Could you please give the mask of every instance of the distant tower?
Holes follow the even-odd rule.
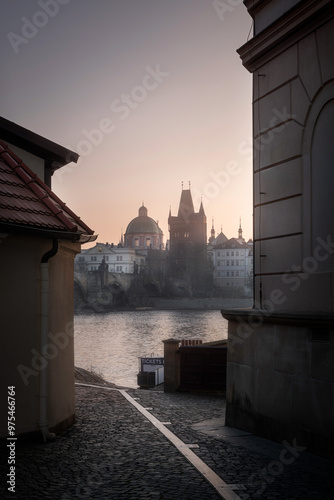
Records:
[[[213,216],[212,218],[212,222],[211,235],[209,239],[209,243],[211,243],[215,238],[214,220]]]
[[[182,280],[185,292],[189,296],[204,293],[208,273],[207,246],[207,222],[202,201],[198,212],[195,212],[191,193],[190,189],[184,189],[182,184],[181,197],[177,216],[172,216],[170,211],[168,220],[170,236],[169,267],[170,277],[177,280]],[[181,288],[177,288],[177,293],[180,293]]]
[[[238,240],[240,243],[244,241],[243,237],[243,233],[241,225],[241,216],[240,219],[238,233]]]
[[[202,201],[198,213],[195,212],[191,193],[190,189],[183,189],[183,182],[178,212],[178,216],[172,216],[170,209],[168,221],[170,234],[170,249],[175,250],[180,249],[181,253],[184,253],[184,250],[189,244],[206,246],[207,232],[207,222]]]

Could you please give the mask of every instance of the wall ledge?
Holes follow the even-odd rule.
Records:
[[[333,313],[297,312],[284,311],[276,312],[278,311],[272,312],[268,310],[255,309],[250,308],[248,309],[229,309],[221,310],[221,313],[225,320],[243,323],[255,324],[263,323],[289,325],[300,327],[308,327],[312,328],[327,327],[334,327],[334,315]]]

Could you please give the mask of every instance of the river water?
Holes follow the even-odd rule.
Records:
[[[186,339],[200,339],[204,342],[219,340],[227,338],[227,322],[222,316],[220,311],[167,311],[148,310],[144,311],[114,312],[104,314],[76,315],[74,320],[75,328],[75,365],[88,370],[92,370],[101,375],[107,380],[121,386],[137,388],[138,357],[154,356],[163,356],[163,341],[169,338]]]

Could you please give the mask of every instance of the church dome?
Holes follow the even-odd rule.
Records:
[[[126,234],[132,234],[136,233],[140,234],[151,233],[160,234],[160,229],[158,225],[152,218],[148,216],[148,210],[144,205],[139,208],[139,213],[138,217],[134,218],[128,225],[126,230]]]
[[[161,249],[163,246],[163,233],[157,222],[148,216],[148,209],[143,205],[139,208],[138,217],[134,218],[128,225],[124,237],[126,247],[141,249]]]

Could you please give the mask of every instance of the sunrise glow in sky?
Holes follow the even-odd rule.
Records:
[[[221,0],[228,7],[218,12],[212,0],[38,0],[3,0],[2,7],[6,14],[1,20],[2,99],[0,115],[80,154],[79,164],[69,164],[54,175],[52,187],[56,194],[99,235],[98,241],[118,243],[130,220],[138,215],[138,209],[143,201],[148,210],[148,215],[158,221],[164,233],[164,242],[169,238],[167,222],[170,205],[173,215],[177,214],[182,180],[186,189],[190,181],[196,212],[202,199],[208,222],[208,238],[213,216],[217,233],[221,226],[228,237],[236,236],[241,216],[245,239],[252,238],[251,75],[243,68],[236,49],[245,43],[251,31],[251,20],[242,2]]]

